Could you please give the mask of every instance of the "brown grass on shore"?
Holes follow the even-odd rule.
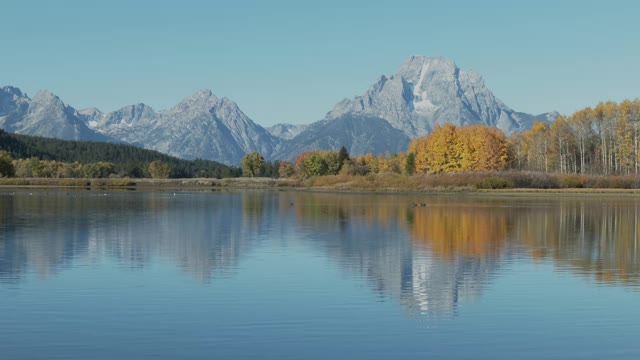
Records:
[[[474,172],[446,174],[406,176],[393,173],[371,174],[363,176],[343,175],[314,177],[303,181],[291,179],[251,178],[234,178],[216,179],[206,178],[184,179],[130,179],[124,178],[102,179],[63,179],[41,178],[0,178],[0,186],[14,187],[18,186],[52,187],[90,187],[103,188],[114,187],[143,189],[164,188],[208,188],[257,189],[278,189],[301,188],[311,190],[381,192],[458,192],[481,191],[507,191],[528,192],[551,191],[574,192],[628,192],[636,190],[640,191],[640,176],[596,176],[553,174],[530,172]]]
[[[303,186],[310,188],[337,190],[370,191],[410,192],[465,191],[511,189],[527,189],[531,190],[552,189],[640,189],[640,176],[595,176],[555,174],[528,172],[472,172],[417,176],[406,176],[390,173],[361,176],[347,176],[343,175],[318,177],[309,179],[303,182]]]
[[[140,179],[118,178],[85,179],[53,178],[0,178],[0,186],[4,186],[13,187],[17,186],[44,187],[98,187],[102,188],[109,187],[144,188],[180,188],[189,187],[193,188],[206,187],[252,188],[282,188],[298,186],[298,181],[290,179],[250,178],[236,178],[214,179],[206,178],[184,179]]]

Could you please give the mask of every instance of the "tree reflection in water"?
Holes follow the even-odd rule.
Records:
[[[134,269],[144,268],[157,258],[167,258],[202,282],[209,282],[221,274],[232,274],[255,244],[270,240],[285,248],[292,241],[303,243],[324,254],[346,272],[364,279],[378,295],[394,299],[412,313],[449,317],[455,314],[458,304],[476,299],[499,272],[503,263],[518,256],[554,263],[558,269],[590,278],[599,283],[637,287],[640,278],[638,220],[639,200],[614,197],[559,198],[480,196],[429,196],[426,207],[413,207],[410,196],[329,194],[294,192],[177,193],[110,193],[106,196],[92,192],[69,193],[40,191],[30,195],[24,191],[14,194],[0,193],[0,282],[18,285],[29,271],[44,279],[77,263],[96,263],[104,258],[113,259],[122,267]]]

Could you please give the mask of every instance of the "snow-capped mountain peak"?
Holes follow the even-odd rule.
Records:
[[[412,56],[399,66],[396,74],[392,76],[383,76],[370,87],[363,96],[359,96],[349,101],[341,101],[327,114],[327,118],[335,118],[350,114],[354,114],[379,117],[387,121],[394,127],[404,132],[407,136],[412,137],[428,134],[435,124],[442,124],[449,122],[458,125],[477,123],[497,127],[508,133],[524,130],[531,126],[534,116],[514,111],[498,100],[486,86],[481,75],[474,71],[462,71],[452,60],[440,57]],[[540,118],[547,118],[544,113]]]
[[[275,125],[267,130],[251,120],[235,102],[225,97],[218,98],[210,89],[200,90],[183,99],[170,109],[158,111],[142,103],[126,106],[116,111],[104,113],[93,107],[77,111],[49,91],[39,91],[32,100],[15,87],[7,86],[0,88],[0,127],[13,132],[78,140],[123,141],[188,159],[205,158],[237,165],[244,154],[257,150],[267,158],[292,159],[301,152],[316,148],[339,148],[344,145],[352,154],[404,151],[411,138],[428,134],[436,124],[452,123],[456,125],[479,124],[498,127],[508,134],[528,129],[534,120],[553,121],[558,115],[554,112],[535,116],[514,111],[497,99],[486,86],[482,76],[474,71],[461,70],[452,60],[441,57],[411,56],[402,63],[394,75],[382,75],[360,96],[342,100],[320,121],[304,126],[281,124]]]

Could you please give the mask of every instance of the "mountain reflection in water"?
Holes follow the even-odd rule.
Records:
[[[265,241],[286,248],[295,241],[328,258],[348,275],[363,279],[377,295],[395,300],[411,313],[448,317],[455,315],[458,304],[477,299],[495,277],[507,270],[504,265],[516,258],[553,262],[558,269],[590,279],[599,284],[637,287],[640,272],[638,242],[638,200],[619,197],[570,197],[550,198],[494,196],[421,196],[427,207],[412,207],[412,196],[326,194],[298,192],[210,192],[177,193],[113,192],[108,193],[39,191],[32,194],[24,191],[14,194],[0,193],[0,286],[18,286],[31,272],[44,280],[80,263],[97,264],[108,259],[131,271],[147,267],[154,261],[169,261],[203,283],[215,282],[217,276],[232,276],[242,264],[242,259]]]

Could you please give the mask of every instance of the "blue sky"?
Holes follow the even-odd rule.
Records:
[[[104,111],[111,111],[128,104],[142,102],[159,109],[170,107],[199,89],[210,88],[216,95],[230,97],[256,122],[267,126],[278,122],[307,123],[321,119],[340,99],[362,94],[381,74],[392,74],[407,57],[414,54],[451,57],[461,68],[477,70],[496,96],[515,110],[536,113],[553,110],[568,113],[601,101],[640,97],[640,29],[637,18],[640,1],[454,1],[276,1],[62,1],[4,1],[0,9],[0,85],[16,85],[31,95],[41,88],[49,89],[75,108],[95,106]]]

